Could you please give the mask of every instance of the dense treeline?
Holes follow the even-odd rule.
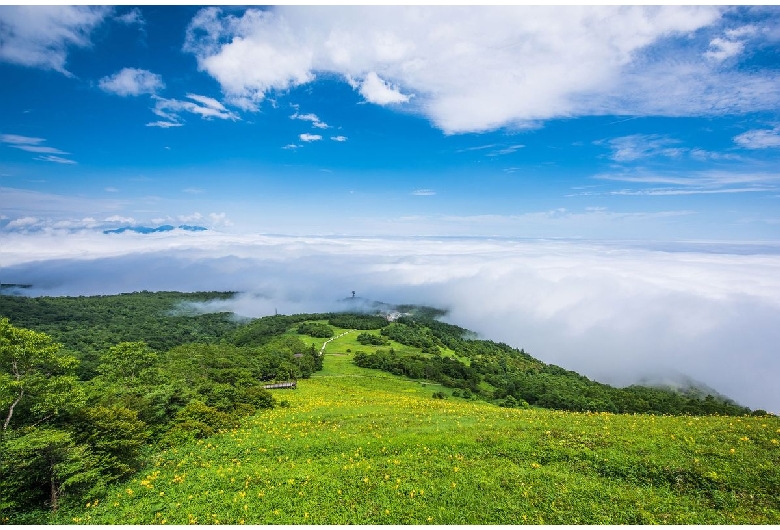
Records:
[[[433,355],[398,355],[393,351],[379,350],[371,355],[363,353],[356,354],[354,361],[358,366],[378,369],[416,379],[427,379],[439,382],[448,387],[468,390],[502,405],[514,406],[528,404],[546,408],[575,411],[598,411],[620,413],[703,414],[739,415],[749,413],[749,409],[726,400],[708,396],[703,398],[669,390],[639,386],[617,388],[596,382],[578,374],[553,365],[546,365],[524,352],[502,343],[466,338],[470,332],[460,327],[424,318],[404,317],[380,330],[382,334],[399,343],[420,348],[422,353],[429,353]],[[450,348],[459,356],[469,359],[469,366],[459,360],[440,356],[440,347]],[[492,391],[479,386],[480,382],[488,383]]]
[[[66,297],[32,297],[0,295],[0,314],[10,319],[16,326],[48,334],[79,359],[78,375],[86,380],[95,376],[99,353],[120,342],[144,341],[154,350],[165,351],[177,345],[195,342],[217,342],[228,333],[240,327],[242,323],[230,313],[197,313],[197,304],[230,298],[234,293],[210,292],[190,293],[145,291],[118,295]]]
[[[388,320],[384,317],[380,316],[355,313],[333,313],[328,315],[328,321],[333,326],[345,329],[366,330],[373,330],[380,329],[388,325]]]

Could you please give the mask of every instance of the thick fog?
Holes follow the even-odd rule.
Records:
[[[242,292],[234,301],[214,303],[203,310],[227,310],[253,317],[275,313],[316,312],[344,308],[342,300],[354,290],[360,298],[385,302],[427,304],[450,310],[446,320],[478,332],[481,336],[521,348],[540,359],[613,384],[628,384],[646,376],[661,377],[683,373],[750,407],[780,412],[780,355],[780,249],[770,246],[714,244],[625,244],[572,241],[434,238],[391,238],[281,237],[176,232],[163,234],[6,234],[0,255],[2,284],[33,284],[23,291],[30,295],[92,295],[148,290],[228,290]]]

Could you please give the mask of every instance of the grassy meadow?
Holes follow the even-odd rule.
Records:
[[[298,389],[273,391],[285,405],[245,419],[239,428],[157,453],[134,478],[112,488],[106,496],[78,507],[58,510],[50,521],[62,524],[527,524],[623,524],[666,523],[683,524],[780,523],[780,420],[776,417],[711,417],[627,415],[564,412],[536,409],[507,409],[476,400],[431,398],[434,391],[452,392],[439,385],[414,381],[353,365],[350,359],[356,350],[371,352],[377,347],[358,344],[352,331],[326,345],[323,370],[298,383]],[[303,338],[319,349],[326,339]],[[398,352],[407,347],[390,343]]]

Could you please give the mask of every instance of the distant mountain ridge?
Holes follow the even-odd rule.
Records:
[[[135,227],[129,226],[122,227],[115,229],[104,230],[103,234],[110,234],[114,233],[118,234],[130,231],[143,234],[146,234],[158,232],[168,232],[177,229],[196,232],[209,230],[207,228],[200,226],[184,225],[180,225],[177,227],[170,225],[163,225],[156,227],[149,227],[139,226]]]

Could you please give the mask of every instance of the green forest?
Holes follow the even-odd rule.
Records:
[[[150,468],[185,447],[202,447],[265,418],[288,418],[262,432],[295,427],[297,407],[328,406],[318,384],[331,380],[355,400],[342,410],[347,419],[354,405],[379,396],[376,385],[396,384],[381,392],[394,392],[411,383],[417,401],[394,414],[411,413],[426,402],[456,412],[484,406],[493,413],[540,415],[546,410],[576,415],[636,418],[675,417],[728,419],[753,418],[776,425],[778,418],[693,389],[683,392],[639,386],[615,388],[539,360],[509,345],[476,338],[469,330],[438,320],[444,313],[433,308],[402,306],[404,316],[390,323],[383,315],[340,313],[278,315],[246,320],[229,313],[201,313],[201,303],[229,299],[234,293],[139,292],[112,296],[52,297],[0,296],[0,521],[14,524],[94,522],[160,523],[164,512],[178,513],[182,503],[161,499],[122,515],[109,509],[107,499],[135,489],[126,484],[149,482]],[[747,513],[755,509],[774,522],[779,508],[769,492],[779,491],[777,439],[764,422],[767,438],[751,457],[760,462],[755,481],[737,486],[704,473],[667,480],[658,467],[660,483],[682,479],[686,488],[703,487],[707,502],[727,506],[750,494]],[[300,519],[252,519],[240,510],[221,522],[305,522],[309,515]],[[299,390],[269,391],[263,385],[279,381],[299,381]],[[415,518],[385,519],[370,516],[345,522],[433,522]],[[100,520],[81,517],[83,507],[106,509]],[[594,460],[598,476],[617,473],[607,463]],[[169,518],[173,522],[217,522],[192,515]],[[365,395],[348,386],[351,379],[367,386]],[[339,409],[331,407],[324,424],[338,420]],[[470,523],[506,521],[499,517],[464,521]],[[169,483],[182,485],[184,475],[173,474]],[[335,514],[315,522],[344,522]],[[542,457],[534,454],[532,463],[543,466]],[[432,424],[446,425],[448,420],[438,417]],[[310,447],[309,458],[323,456]],[[211,462],[221,468],[236,462]],[[265,491],[253,500],[262,504]],[[402,426],[397,439],[406,440]],[[408,403],[397,396],[391,402]]]

